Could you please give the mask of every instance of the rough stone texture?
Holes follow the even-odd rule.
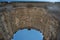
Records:
[[[44,36],[44,40],[59,40],[59,36],[58,35],[60,31],[59,30],[60,27],[59,26],[60,25],[59,20],[54,16],[52,14],[49,14],[48,10],[46,8],[45,6],[47,6],[48,5],[48,3],[10,3],[10,4],[5,4],[5,3],[3,3],[4,4],[3,7],[1,7],[2,9],[0,10],[1,12],[0,12],[0,32],[1,32],[0,37],[1,39],[4,38],[4,40],[11,40],[11,39],[13,35],[16,31],[20,29],[24,29],[24,28],[30,29],[32,28],[42,32]],[[31,5],[29,6],[29,5]],[[24,5],[25,4],[25,5]],[[38,5],[37,4],[38,4]],[[2,6],[2,5],[1,6]],[[6,6],[5,5],[6,5]],[[58,39],[57,39],[58,38]]]

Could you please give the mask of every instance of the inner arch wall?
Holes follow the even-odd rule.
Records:
[[[12,8],[12,6],[9,6],[9,7],[5,8],[5,11],[4,12],[3,11],[0,18],[2,19],[0,20],[2,23],[3,26],[1,26],[1,28],[3,35],[4,36],[5,40],[11,40],[12,36],[16,31],[20,29],[24,29],[24,28],[30,29],[33,28],[38,30],[41,31],[43,34],[44,35],[44,40],[54,40],[56,38],[57,34],[56,31],[57,31],[57,27],[59,26],[58,21],[53,16],[54,16],[48,13],[48,11],[45,8],[39,8],[40,7],[32,6],[32,7],[27,7],[26,5],[25,7],[23,6],[23,7],[19,7],[20,6]],[[3,28],[4,30],[2,30]],[[10,9],[9,8],[10,7]],[[4,31],[4,30],[6,30]],[[6,38],[7,37],[7,38]],[[52,38],[51,37],[52,37]]]

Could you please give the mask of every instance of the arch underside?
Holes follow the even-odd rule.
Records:
[[[6,32],[2,31],[6,34],[4,34],[5,38],[4,36],[5,40],[11,40],[12,36],[17,30],[27,28],[28,29],[32,29],[30,28],[36,29],[42,32],[44,36],[44,40],[54,40],[56,37],[57,32],[56,34],[57,27],[56,29],[57,26],[58,28],[58,21],[54,19],[53,15],[49,14],[46,9],[37,7],[32,7],[30,8],[25,7],[21,8],[13,8],[12,10],[8,10],[7,12],[7,10],[3,12],[2,16],[1,17],[2,23],[4,27],[5,31]],[[2,29],[3,29],[3,28],[2,27]],[[6,39],[6,37],[7,37],[7,38]]]

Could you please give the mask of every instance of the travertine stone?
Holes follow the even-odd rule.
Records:
[[[48,13],[48,11],[44,7],[37,7],[38,5],[37,6],[35,4],[37,4],[35,3],[35,4],[34,3],[29,3],[30,5],[34,5],[32,7],[30,7],[29,6],[27,7],[27,5],[26,5],[27,3],[25,3],[25,5],[23,5],[23,3],[16,3],[14,6],[12,5],[13,3],[12,4],[9,4],[10,6],[6,6],[4,8],[5,11],[0,13],[2,13],[2,16],[0,16],[0,18],[1,20],[0,20],[0,27],[3,28],[3,29],[0,29],[2,31],[3,34],[3,36],[5,40],[11,40],[12,37],[16,31],[20,29],[24,29],[24,28],[31,29],[32,28],[42,32],[44,36],[44,40],[55,40],[57,38],[57,30],[59,26],[59,21],[57,20],[53,17],[54,16]],[[23,7],[19,7],[19,5],[23,5]],[[18,4],[17,6],[16,4]],[[41,3],[40,6],[42,3]],[[46,5],[47,3],[45,4]],[[9,7],[11,7],[9,8]],[[10,8],[12,8],[10,9]],[[1,24],[1,23],[3,23]],[[3,25],[1,26],[1,25]],[[3,30],[3,29],[5,29]],[[5,30],[5,31],[4,31]]]

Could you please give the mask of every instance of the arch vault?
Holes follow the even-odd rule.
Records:
[[[44,8],[44,5],[47,5],[47,3],[44,3],[44,5],[43,5],[43,3],[10,3],[10,4],[7,4],[7,5],[5,4],[6,6],[3,8],[3,11],[0,12],[0,31],[2,33],[2,36],[3,36],[4,40],[11,40],[12,36],[17,30],[26,28],[30,30],[31,28],[36,29],[42,32],[44,36],[44,40],[57,40],[57,33],[59,32],[57,30],[59,28],[59,21],[54,16],[48,13],[48,10]],[[41,6],[43,6],[43,7],[38,7],[38,5],[37,4],[40,4]],[[30,5],[30,6],[27,6],[27,5]],[[26,4],[24,5],[24,4]],[[42,4],[42,5],[41,4]],[[31,5],[32,5],[32,6]],[[36,5],[37,5],[37,6]],[[31,7],[30,6],[31,6]]]

